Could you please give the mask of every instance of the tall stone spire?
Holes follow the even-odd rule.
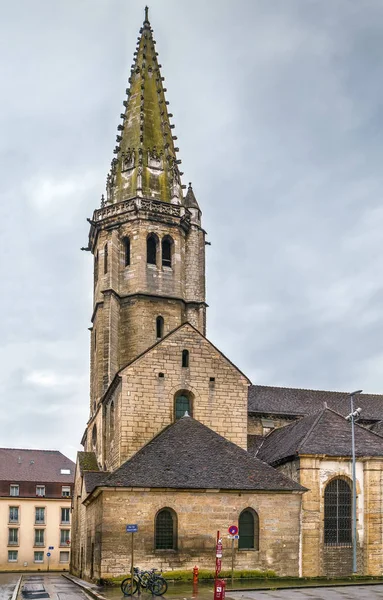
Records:
[[[107,204],[114,204],[127,199],[137,197],[145,197],[175,204],[183,204],[183,196],[180,171],[178,166],[181,162],[176,155],[178,149],[173,144],[177,138],[173,134],[174,125],[170,123],[171,114],[167,110],[168,103],[165,98],[166,89],[163,85],[164,79],[161,75],[153,34],[148,18],[148,10],[146,6],[144,23],[140,33],[129,80],[129,87],[126,91],[128,97],[124,102],[125,111],[121,115],[122,122],[118,127],[117,141],[111,166],[107,179]]]

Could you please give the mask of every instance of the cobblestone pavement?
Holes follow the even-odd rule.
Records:
[[[378,585],[330,587],[302,589],[259,591],[227,592],[226,597],[234,600],[333,600],[383,600],[383,585]]]
[[[89,600],[88,596],[76,585],[59,574],[48,574],[40,573],[38,574],[24,574],[21,585],[21,592],[28,590],[32,591],[36,594],[43,593],[41,594],[49,593],[49,600]],[[21,599],[25,596],[21,593]],[[37,594],[35,598],[39,598]]]
[[[11,597],[16,584],[20,576],[21,575],[17,574],[0,574],[0,600],[9,600]]]

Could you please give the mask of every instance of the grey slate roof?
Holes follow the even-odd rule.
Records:
[[[255,456],[258,449],[259,449],[263,442],[266,436],[254,434],[249,434],[247,437],[248,452],[254,456]]]
[[[165,429],[141,449],[130,459],[114,472],[98,483],[99,486],[122,487],[212,489],[290,491],[306,491],[303,487],[277,471],[191,417],[185,416]]]
[[[17,449],[11,448],[0,448],[0,480],[6,481],[47,483],[49,482],[68,483],[72,483],[74,479],[75,464],[68,458],[58,451],[52,450]],[[71,474],[61,474],[61,469],[69,470]]]
[[[318,413],[302,418],[289,425],[276,429],[267,435],[256,456],[269,464],[274,465],[301,454],[336,456],[351,456],[351,424],[342,416],[330,409],[324,409]],[[356,423],[355,428],[355,448],[357,456],[383,456],[383,438]]]
[[[104,471],[85,471],[84,476],[85,490],[87,494],[90,494],[97,486],[101,484],[104,479],[110,474]]]
[[[348,393],[317,390],[311,390],[253,385],[249,386],[248,403],[248,413],[304,416],[316,413],[323,408],[325,403],[328,407],[345,416],[350,413],[350,399]],[[361,416],[362,420],[378,421],[383,419],[383,395],[373,394],[360,394],[355,399],[355,403],[362,408],[362,412]]]

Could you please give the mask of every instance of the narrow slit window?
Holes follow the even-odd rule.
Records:
[[[124,237],[124,262],[125,266],[130,266],[131,256],[130,240],[127,236],[125,239]]]
[[[157,263],[156,259],[157,249],[157,245],[155,237],[152,235],[148,237],[147,242],[147,264],[149,264],[156,265]]]
[[[162,240],[162,265],[165,266],[170,267],[172,266],[171,253],[171,240],[167,238],[166,238]]]
[[[108,271],[108,244],[105,244],[104,249],[104,273],[105,275]]]
[[[189,366],[189,351],[185,349],[182,352],[182,367],[184,368],[188,368]]]
[[[114,434],[115,416],[115,412],[114,401],[112,401],[110,407],[110,437],[113,438]]]
[[[164,320],[162,316],[158,316],[156,319],[156,335],[157,339],[159,339],[163,337],[164,331]]]

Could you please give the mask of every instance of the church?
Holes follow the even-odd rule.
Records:
[[[183,186],[176,139],[147,8],[131,69],[105,193],[91,219],[88,248],[94,258],[94,278],[90,357],[90,412],[76,466],[71,541],[71,573],[90,580],[113,577],[129,572],[130,542],[126,524],[138,524],[135,540],[135,564],[166,569],[213,568],[216,531],[224,533],[223,569],[232,565],[226,531],[231,524],[239,525],[239,537],[235,550],[235,568],[273,570],[280,576],[348,576],[352,571],[351,464],[351,427],[345,417],[350,412],[348,393],[277,388],[253,385],[244,373],[206,338],[205,242],[201,208],[191,185]],[[364,394],[358,397],[363,419],[356,425],[358,574],[381,575],[383,568],[383,396]]]

